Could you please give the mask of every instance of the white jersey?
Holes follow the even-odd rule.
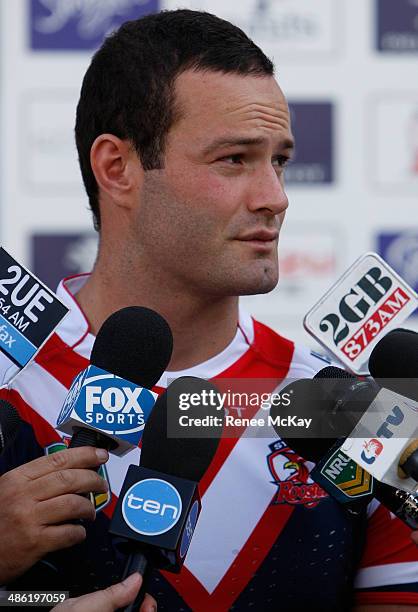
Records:
[[[288,611],[314,602],[317,609],[327,610],[346,609],[354,592],[358,603],[399,603],[418,604],[418,550],[410,540],[408,529],[377,503],[372,503],[367,527],[365,514],[360,520],[352,518],[309,477],[312,465],[286,446],[271,430],[271,437],[240,437],[236,439],[222,439],[217,452],[201,483],[202,511],[181,574],[156,573],[150,587],[162,610],[239,610],[253,606],[256,610],[281,609]],[[55,427],[56,420],[73,378],[87,366],[94,340],[86,318],[74,298],[87,276],[82,275],[61,282],[57,294],[71,310],[34,360],[1,394],[16,405],[28,426],[25,430],[26,443],[14,451],[12,460],[4,456],[3,470],[63,446]],[[234,339],[221,353],[201,364],[181,372],[165,372],[157,386],[157,391],[166,387],[167,380],[186,375],[208,379],[221,378],[266,379],[266,392],[271,392],[286,378],[310,378],[327,364],[325,360],[279,335],[240,310],[239,325]],[[112,455],[106,467],[111,494],[98,496],[97,505],[101,511],[87,539],[90,578],[87,589],[106,586],[123,570],[123,561],[117,555],[109,561],[111,543],[99,550],[102,543],[108,540],[106,529],[129,465],[139,463],[139,447],[120,459]],[[72,560],[83,572],[83,560]],[[253,407],[255,416],[260,407]]]

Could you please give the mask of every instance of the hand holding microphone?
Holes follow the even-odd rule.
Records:
[[[54,612],[95,612],[113,612],[132,602],[136,596],[142,584],[142,578],[138,573],[134,573],[121,582],[111,586],[106,589],[84,595],[77,598],[71,598],[53,608]],[[138,612],[156,612],[156,602],[150,595],[146,595],[145,599]]]
[[[106,450],[84,447],[82,448],[70,449],[39,458],[3,474],[0,478],[0,538],[2,554],[0,556],[0,583],[5,584],[22,574],[48,553],[54,551],[72,546],[84,540],[87,532],[83,526],[72,522],[76,519],[95,520],[95,510],[90,501],[79,494],[93,491],[104,493],[108,490],[107,483],[93,470],[107,461],[108,455]]]

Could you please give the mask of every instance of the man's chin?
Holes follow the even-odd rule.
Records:
[[[251,279],[247,278],[245,282],[242,283],[242,285],[236,295],[250,295],[265,294],[271,292],[275,288],[278,283],[279,278],[277,274],[271,275],[266,275],[262,278],[255,278],[251,283]]]

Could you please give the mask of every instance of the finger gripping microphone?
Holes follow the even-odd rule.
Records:
[[[219,405],[208,407],[202,403],[193,405],[192,411],[200,417],[216,411],[221,420],[205,428],[206,436],[193,438],[190,434],[186,437],[172,436],[175,430],[175,422],[181,415],[179,410],[180,396],[185,392],[201,396],[205,392],[218,392],[211,382],[192,377],[181,377],[173,382],[157,400],[144,430],[139,466],[130,465],[115,509],[110,527],[110,534],[123,539],[122,548],[130,553],[123,577],[137,571],[144,575],[148,562],[154,567],[178,573],[182,567],[201,509],[198,484],[209,466],[218,446],[222,432],[223,410]],[[139,598],[127,610],[138,610]],[[201,435],[196,427],[196,436]]]
[[[105,448],[117,455],[123,455],[138,445],[146,422],[157,397],[151,390],[166,369],[171,357],[173,341],[169,325],[159,314],[149,308],[133,306],[124,308],[112,314],[103,324],[96,337],[91,354],[90,365],[74,379],[58,419],[57,428],[63,432],[73,436],[69,447],[90,445]]]

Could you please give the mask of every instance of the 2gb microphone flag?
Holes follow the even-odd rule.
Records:
[[[368,374],[368,361],[373,348],[384,335],[392,329],[401,325],[418,306],[418,295],[381,257],[374,253],[366,253],[356,261],[304,317],[304,328],[328,350],[340,360],[348,370],[358,375]]]
[[[5,378],[0,380],[0,384],[6,384],[17,373],[31,361],[36,353],[46,341],[59,323],[67,313],[68,309],[49,288],[44,285],[40,280],[12,257],[4,248],[0,248],[0,358],[9,362],[10,367],[1,368],[6,372]]]

